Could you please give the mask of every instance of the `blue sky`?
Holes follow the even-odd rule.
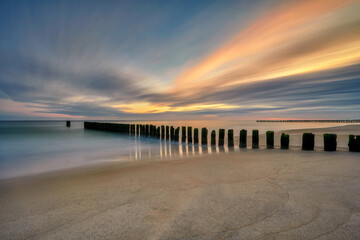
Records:
[[[153,119],[220,119],[306,118],[311,119],[360,119],[360,32],[359,1],[138,1],[0,1],[0,119]]]

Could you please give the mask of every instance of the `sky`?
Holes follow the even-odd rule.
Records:
[[[0,5],[0,120],[87,119],[112,119],[165,120],[200,119],[360,119],[360,1],[350,0],[242,0],[214,0],[126,1],[64,0],[60,1],[46,0],[1,0]]]

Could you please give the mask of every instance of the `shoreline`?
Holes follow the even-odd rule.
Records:
[[[248,151],[192,156],[174,160],[160,161],[132,162],[72,169],[43,174],[27,178],[19,178],[0,182],[0,239],[77,239],[100,238],[105,235],[109,239],[216,239],[220,238],[235,239],[293,239],[297,237],[327,239],[356,239],[360,237],[358,226],[360,222],[360,162],[358,153],[289,151],[264,149],[259,151]]]

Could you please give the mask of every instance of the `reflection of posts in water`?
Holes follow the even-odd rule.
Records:
[[[179,155],[180,149],[180,145],[178,144],[172,144],[171,147],[171,151],[173,156]]]
[[[210,147],[212,153],[216,153],[216,146],[215,145],[211,145],[211,149]]]
[[[199,145],[194,145],[194,152],[195,154],[199,153]]]
[[[198,144],[199,143],[199,139],[198,136],[199,138],[198,128],[194,128],[194,144]]]
[[[202,145],[201,148],[203,154],[208,153],[208,146],[206,145]]]
[[[193,154],[193,145],[188,145],[187,149],[188,147],[188,151],[189,155]]]
[[[187,140],[188,144],[192,144],[192,127],[190,126],[188,126],[188,130],[187,132],[188,138],[188,142]]]
[[[187,155],[187,145],[183,144],[181,144],[182,150],[183,155]]]

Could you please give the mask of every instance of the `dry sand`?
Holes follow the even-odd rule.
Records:
[[[115,164],[62,171],[23,178],[4,180],[0,181],[0,239],[360,239],[360,154],[345,152],[307,152],[295,150],[246,150],[238,152],[205,155],[166,161],[127,163]]]

